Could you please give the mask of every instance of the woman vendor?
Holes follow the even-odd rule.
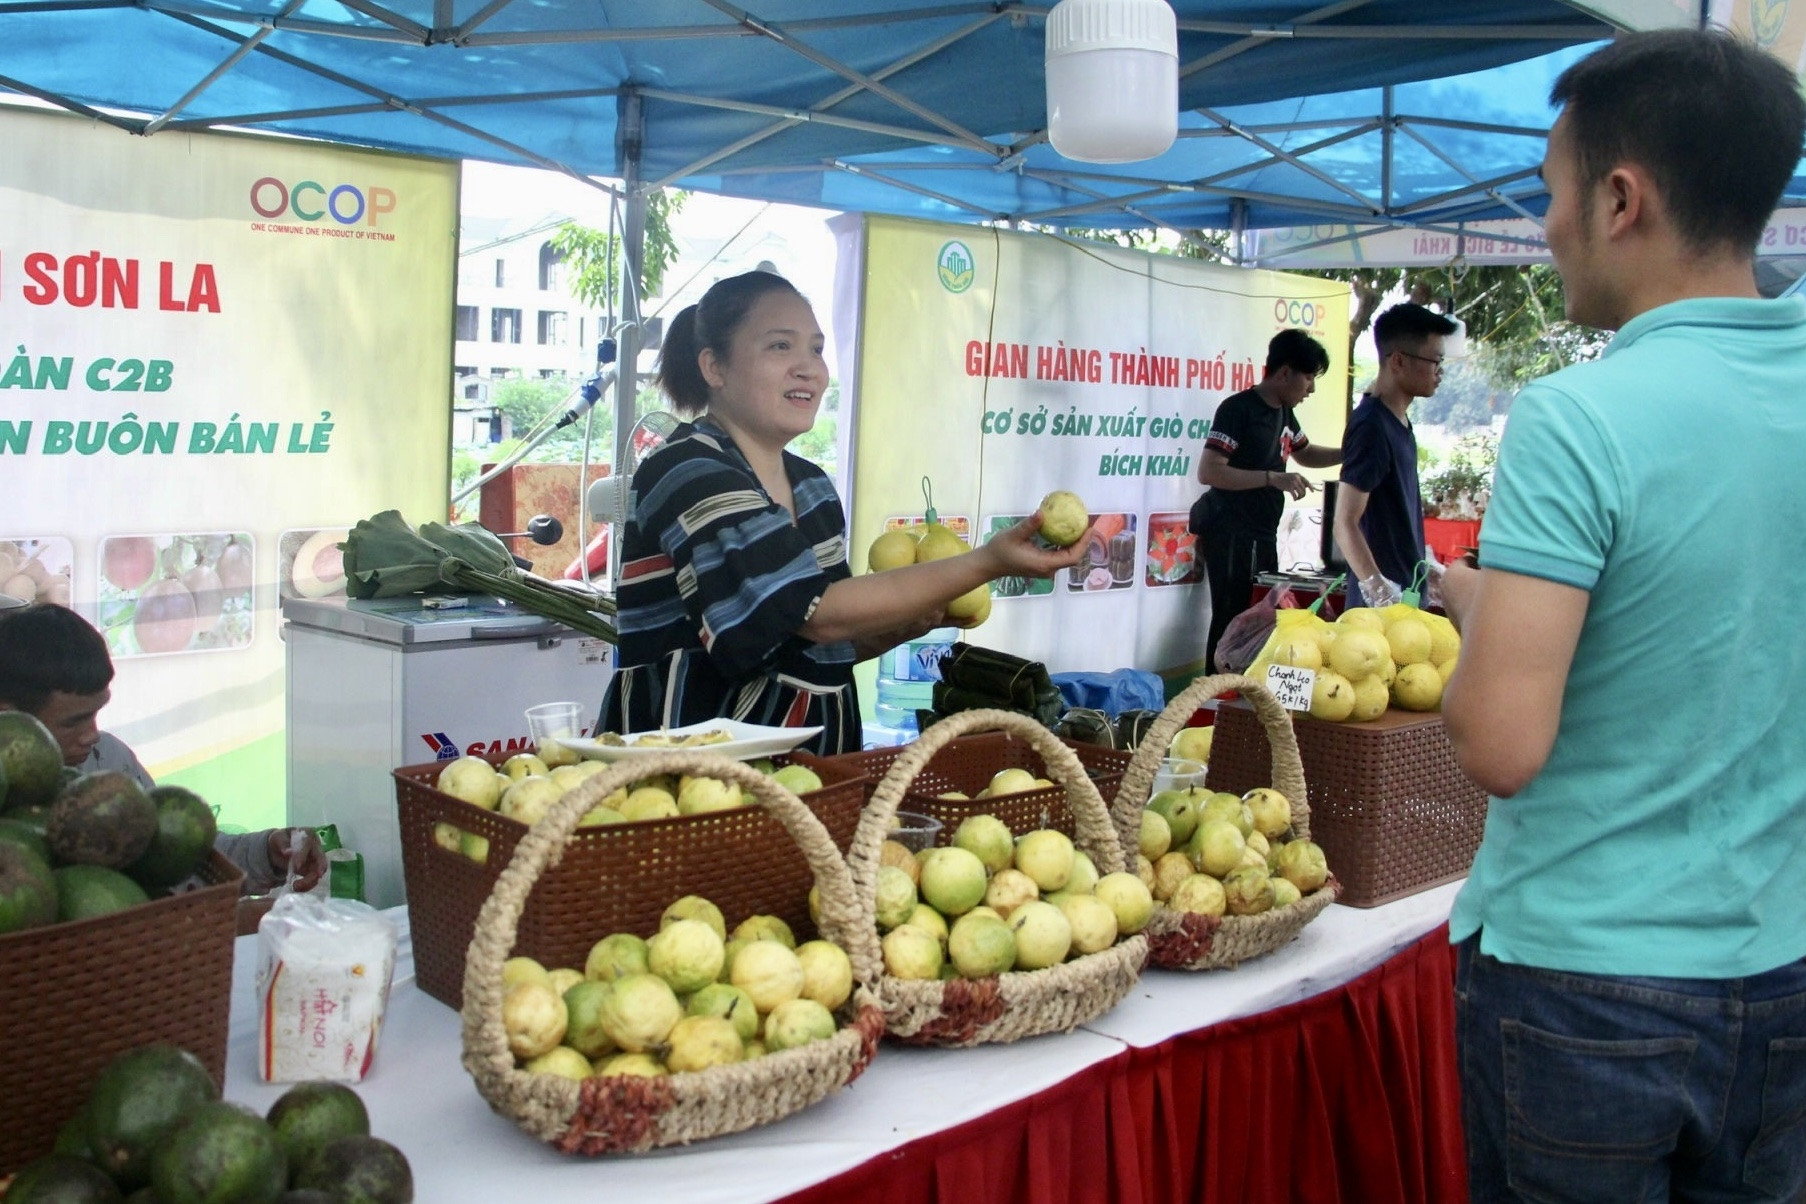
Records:
[[[772,726],[821,726],[823,732],[806,747],[828,755],[862,748],[853,665],[939,625],[949,601],[1003,575],[1048,577],[1082,557],[1086,540],[1052,551],[1035,542],[1038,513],[967,554],[854,578],[847,563],[845,518],[833,482],[821,469],[784,449],[812,427],[829,381],[822,332],[807,301],[782,276],[756,270],[720,281],[670,323],[656,380],[676,413],[690,419],[633,474],[618,590],[619,666],[605,697],[600,729],[627,734],[724,718]]]

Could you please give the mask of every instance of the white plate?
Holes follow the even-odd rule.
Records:
[[[665,734],[676,737],[713,730],[725,731],[732,737],[728,741],[692,746],[691,751],[704,751],[741,760],[746,760],[785,754],[821,732],[823,727],[777,727],[752,724],[729,719],[716,719],[667,730]],[[675,750],[667,746],[645,747],[604,744],[589,738],[563,738],[559,741],[583,758],[610,762]],[[630,741],[645,733],[633,733],[624,737]]]

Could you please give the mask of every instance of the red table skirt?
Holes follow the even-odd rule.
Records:
[[[1171,1201],[1385,1204],[1392,1201],[1464,1204],[1466,1182],[1454,1040],[1451,952],[1445,926],[1344,987],[1282,1009],[1184,1034],[1153,1048],[1127,1050],[1038,1095],[955,1128],[914,1142],[786,1199],[803,1204],[903,1204],[987,1204],[1014,1201],[1054,1204],[1160,1204]]]

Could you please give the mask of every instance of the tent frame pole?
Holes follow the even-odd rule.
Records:
[[[618,151],[625,202],[623,216],[623,248],[624,270],[621,280],[613,456],[610,472],[616,474],[625,473],[632,461],[631,434],[637,418],[637,362],[642,341],[641,290],[648,191],[641,177],[644,134],[642,100],[635,90],[622,93],[618,125]]]

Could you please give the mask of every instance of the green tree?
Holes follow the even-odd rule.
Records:
[[[1350,344],[1368,329],[1385,296],[1400,289],[1418,304],[1438,304],[1465,321],[1468,338],[1476,344],[1476,362],[1493,386],[1512,392],[1538,377],[1573,363],[1597,357],[1610,336],[1567,322],[1561,279],[1551,264],[1526,265],[1444,266],[1429,268],[1365,267],[1349,269],[1299,269],[1298,274],[1348,282],[1356,297],[1350,320]]]
[[[597,309],[607,309],[617,300],[624,269],[624,245],[620,233],[599,230],[569,221],[555,233],[551,243],[560,261],[570,268],[570,289],[574,296]],[[661,189],[648,196],[640,297],[658,296],[665,272],[679,253],[671,228],[671,220],[680,211],[689,194],[678,190]]]
[[[789,450],[821,467],[830,477],[838,480],[838,420],[839,395],[838,382],[831,381],[824,395],[817,419],[811,430],[795,438],[789,446]]]

